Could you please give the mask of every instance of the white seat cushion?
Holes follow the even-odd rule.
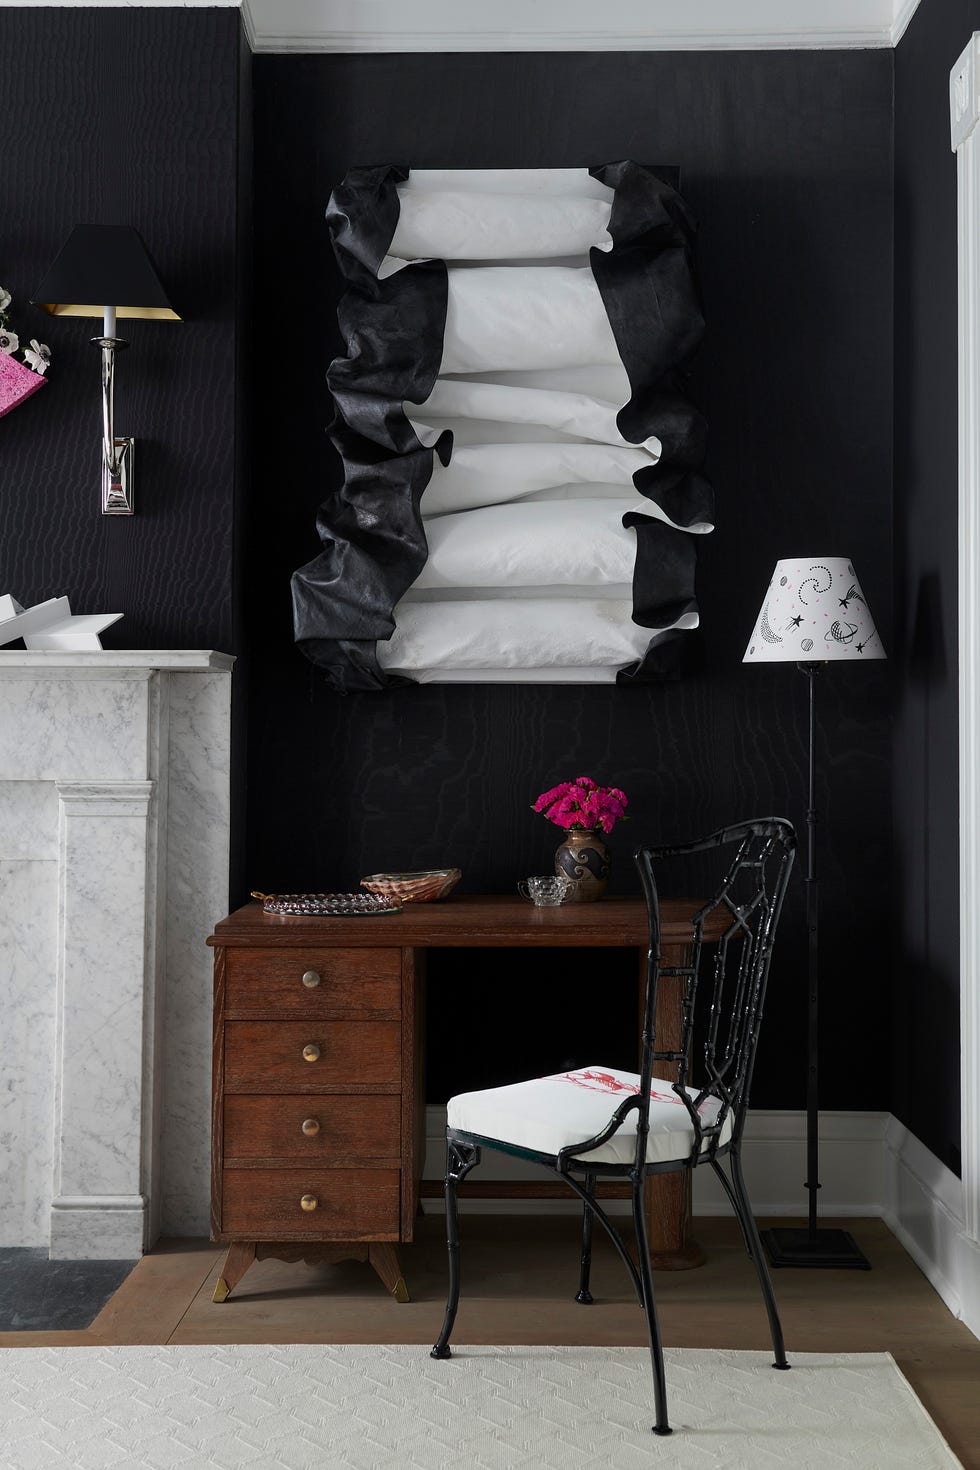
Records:
[[[618,1106],[630,1095],[639,1093],[640,1075],[600,1066],[593,1066],[570,1072],[459,1095],[448,1101],[447,1116],[448,1127],[550,1155],[557,1155],[562,1148],[585,1141],[601,1132]],[[694,1145],[694,1129],[687,1109],[666,1080],[652,1079],[647,1161],[653,1164],[685,1159]],[[636,1112],[630,1113],[614,1136],[596,1150],[576,1156],[585,1162],[631,1164],[636,1147]],[[707,1126],[717,1117],[721,1105],[712,1097],[701,1105],[700,1115]],[[721,1131],[719,1146],[728,1142],[733,1128],[730,1112]],[[686,1089],[692,1100],[697,1097],[697,1088]]]

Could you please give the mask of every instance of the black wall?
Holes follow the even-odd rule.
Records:
[[[14,294],[18,334],[48,342],[54,355],[48,387],[0,421],[0,588],[27,604],[67,592],[77,612],[122,611],[126,617],[104,636],[107,647],[212,647],[234,652],[232,541],[235,521],[236,303],[240,54],[238,14],[231,10],[65,9],[0,9],[3,98],[0,121],[0,282]],[[105,520],[100,514],[99,353],[87,340],[101,331],[101,321],[48,318],[26,302],[76,222],[132,223],[141,231],[183,322],[120,322],[119,331],[132,345],[118,360],[117,432],[136,435],[136,517]]]
[[[900,946],[895,993],[895,1073],[891,1109],[947,1166],[959,1172],[959,1037],[957,697],[957,361],[956,162],[950,146],[948,79],[951,68],[980,21],[980,5],[972,0],[929,0],[918,10],[895,55],[895,528],[896,666],[899,692],[894,743],[895,829],[899,884],[896,914]]]
[[[892,433],[892,56],[880,53],[242,57],[238,18],[230,11],[0,9],[5,105],[0,116],[0,282],[14,292],[20,333],[49,341],[55,357],[48,388],[0,422],[0,588],[30,602],[67,591],[77,611],[120,610],[127,615],[105,640],[116,646],[213,646],[239,653],[238,601],[247,620],[250,684],[235,729],[247,838],[235,843],[235,899],[250,887],[349,887],[376,868],[459,862],[467,891],[510,890],[519,875],[548,868],[559,834],[528,808],[544,785],[584,771],[626,788],[634,820],[615,835],[615,890],[634,888],[628,853],[638,839],[692,834],[740,815],[778,810],[802,821],[805,746],[804,683],[792,668],[742,668],[740,658],[774,561],[780,554],[850,554],[890,644]],[[336,280],[322,214],[330,190],[351,164],[396,159],[418,166],[579,165],[626,156],[676,162],[702,227],[700,262],[710,328],[696,388],[709,420],[719,528],[701,552],[704,668],[684,684],[661,689],[430,686],[377,696],[334,697],[291,644],[288,574],[316,551],[314,508],[338,481],[323,372],[336,350]],[[888,1080],[870,1042],[895,994],[881,943],[895,917],[885,878],[890,845],[888,668],[830,671],[821,690],[820,756],[825,924],[825,1107],[881,1107]],[[432,959],[430,1094],[568,1060],[632,1060],[634,964],[624,955],[526,960],[467,952]],[[98,516],[98,322],[45,319],[25,301],[75,221],[102,219],[140,227],[185,322],[125,324],[132,348],[119,363],[118,429],[137,434],[138,515],[130,521]],[[789,912],[754,1101],[764,1107],[802,1104],[804,1002],[800,887]],[[255,269],[251,289],[249,126],[254,121]],[[248,537],[239,556],[237,498],[248,488]],[[246,361],[252,401],[241,401]]]
[[[634,889],[629,852],[638,840],[693,835],[734,818],[778,811],[802,823],[805,785],[804,681],[792,666],[742,668],[743,650],[777,556],[850,555],[890,648],[892,537],[892,58],[889,52],[260,57],[255,58],[254,478],[245,582],[251,652],[247,885],[269,889],[350,888],[370,870],[459,863],[467,891],[511,891],[518,876],[548,869],[560,834],[528,809],[544,786],[584,772],[627,790],[634,820],[615,834],[615,890]],[[699,563],[705,667],[682,685],[656,689],[428,686],[378,695],[335,697],[291,645],[288,575],[316,552],[315,507],[338,483],[339,463],[324,432],[330,410],[323,372],[338,348],[335,314],[337,282],[322,214],[330,191],[350,165],[398,160],[416,166],[581,166],[623,157],[679,163],[683,190],[701,221],[700,264],[709,328],[696,390],[711,426],[710,470],[717,488],[718,526]],[[886,948],[895,910],[887,885],[890,845],[889,666],[831,669],[822,681],[819,755],[824,887],[824,1107],[881,1108],[887,1087],[887,1060],[875,1045],[895,994]],[[429,1095],[571,1061],[633,1061],[634,963],[624,956],[525,958],[452,952],[432,957]],[[794,887],[753,1099],[761,1107],[801,1107],[805,1081],[802,892]]]

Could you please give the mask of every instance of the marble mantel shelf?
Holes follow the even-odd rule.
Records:
[[[101,670],[125,668],[157,670],[194,671],[213,669],[231,671],[235,662],[235,657],[220,652],[205,650],[107,650],[87,652],[0,650],[0,672],[6,669],[22,668],[37,672],[59,669],[90,669]]]
[[[202,940],[228,908],[231,655],[209,650],[114,650],[82,652],[0,650],[0,983],[5,1011],[0,1043],[0,1245],[46,1245],[59,1258],[133,1258],[160,1233],[207,1233],[209,1169],[210,957]]]

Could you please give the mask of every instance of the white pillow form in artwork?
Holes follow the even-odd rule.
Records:
[[[388,255],[403,259],[437,258],[453,260],[510,259],[534,259],[586,254],[591,247],[609,250],[612,244],[608,229],[611,200],[555,195],[532,195],[516,193],[475,193],[471,191],[420,189],[409,184],[398,186],[400,213]]]
[[[521,430],[530,426],[543,428],[579,441],[588,440],[611,445],[629,445],[618,429],[616,403],[579,391],[560,391],[473,379],[439,378],[424,405],[404,403],[404,410],[413,424],[423,417],[428,425],[432,419],[493,422],[509,426],[508,438],[517,439]],[[662,449],[659,439],[652,435],[640,445],[654,460],[659,459]]]
[[[503,504],[425,520],[429,557],[412,588],[425,589],[475,586],[507,588],[569,584],[576,587],[632,583],[636,548],[636,531],[621,524],[626,510],[653,511],[651,504],[635,496],[622,500],[575,500]]]
[[[564,442],[554,443],[479,444],[455,446],[449,466],[437,464],[423,494],[422,513],[425,517],[515,501],[528,494],[577,484],[610,486],[610,494],[626,500],[633,497],[633,474],[655,462],[646,450],[621,446]],[[648,503],[651,514],[655,507]]]
[[[596,199],[611,203],[614,197],[614,189],[595,178],[586,168],[574,167],[565,169],[541,168],[522,169],[496,168],[466,170],[446,169],[412,169],[404,182],[397,185],[400,193],[403,189],[433,192],[464,192],[469,195],[527,195],[543,198],[553,196]]]
[[[404,673],[423,682],[444,678],[447,671],[475,672],[496,670],[515,672],[523,669],[550,670],[558,675],[592,669],[598,677],[595,681],[614,682],[616,670],[641,658],[650,644],[651,631],[632,622],[630,599],[525,599],[517,597],[486,601],[400,602],[397,628],[392,638],[377,645],[384,668],[391,672]],[[697,625],[697,614],[688,614],[675,626],[689,628]]]
[[[495,370],[535,369],[590,364],[611,365],[621,361],[596,282],[590,267],[538,266],[491,266],[448,270],[448,299],[440,375]]]
[[[671,524],[665,512],[635,489],[634,475],[659,463],[663,446],[655,436],[637,445],[624,439],[616,420],[632,391],[590,264],[589,250],[611,251],[610,222],[614,191],[584,170],[413,170],[398,186],[399,219],[379,275],[400,271],[410,260],[439,259],[447,262],[447,310],[439,375],[426,401],[403,406],[422,443],[432,446],[446,429],[454,435],[449,465],[436,458],[419,506],[429,552],[420,576],[394,609],[396,634],[376,647],[382,668],[425,682],[519,679],[613,683],[618,669],[641,661],[657,633],[631,620],[637,532],[621,523],[629,511]],[[696,627],[697,613],[689,613],[676,626]],[[687,532],[711,530],[698,523]]]

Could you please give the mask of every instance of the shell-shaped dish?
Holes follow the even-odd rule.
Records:
[[[461,870],[456,867],[438,870],[428,870],[416,872],[380,873],[369,875],[360,880],[361,886],[373,893],[384,896],[401,903],[427,902],[440,900],[448,896],[461,879]]]

